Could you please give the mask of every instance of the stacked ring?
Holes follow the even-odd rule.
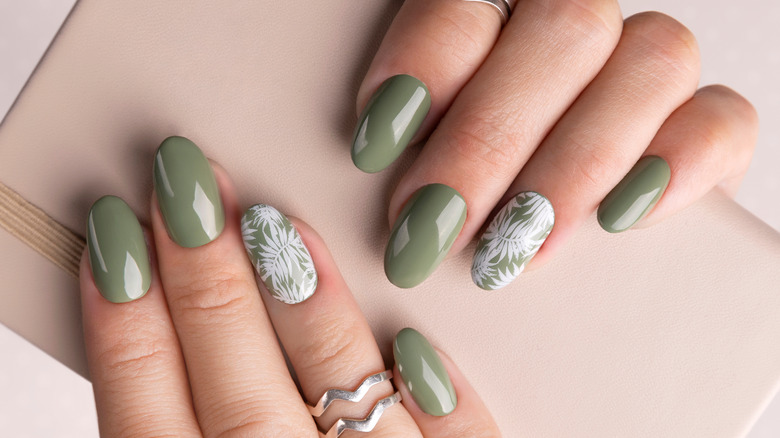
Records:
[[[312,417],[320,417],[334,401],[341,400],[356,403],[362,400],[372,387],[393,377],[391,369],[368,376],[355,390],[351,391],[335,388],[327,390],[320,398],[315,405],[306,405]],[[352,430],[362,432],[371,432],[386,409],[399,402],[402,398],[399,391],[378,401],[365,419],[351,419],[339,418],[329,430],[321,435],[326,438],[334,438],[340,436],[345,430]]]

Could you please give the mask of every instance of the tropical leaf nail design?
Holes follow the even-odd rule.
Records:
[[[487,290],[494,290],[504,287],[517,277],[539,249],[549,234],[554,224],[554,213],[551,203],[542,195],[532,191],[520,193],[509,201],[498,213],[486,230],[479,241],[472,265],[472,278],[476,285]]]
[[[242,234],[245,247],[256,270],[272,295],[279,300],[289,304],[299,303],[310,297],[315,291],[317,284],[317,274],[310,254],[294,226],[286,217],[273,207],[263,204],[258,204],[249,208],[242,217]]]

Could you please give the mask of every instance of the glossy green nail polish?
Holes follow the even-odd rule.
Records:
[[[649,212],[662,196],[668,185],[671,175],[670,167],[664,159],[656,156],[647,156],[640,159],[637,163],[600,204],[597,215],[599,223],[603,229],[611,233],[617,233],[627,230],[640,220]]]
[[[317,287],[318,279],[313,260],[300,235],[290,221],[276,209],[264,204],[257,204],[247,209],[241,220],[244,245],[256,270],[273,297],[288,304],[300,303],[312,296]]]
[[[217,184],[210,164],[200,149],[192,142],[186,138],[174,136],[165,139],[157,150],[154,163],[154,185],[161,212],[170,236],[179,246],[191,248],[205,245],[218,237],[224,227],[224,212]]]
[[[395,223],[386,249],[384,262],[386,277],[395,285],[402,288],[413,287],[421,283],[432,273],[445,257],[464,225],[467,207],[464,199],[455,189],[443,184],[430,184],[419,189],[407,203]]]
[[[354,135],[351,154],[354,164],[365,172],[372,173],[381,171],[398,158],[419,129],[431,106],[430,94],[425,84],[410,75],[396,75],[386,80],[373,95],[360,117]]]
[[[116,303],[122,303],[135,300],[143,296],[149,289],[151,282],[151,268],[145,240],[142,229],[135,215],[127,204],[120,198],[113,196],[104,196],[94,203],[88,215],[87,232],[87,242],[90,265],[95,283],[101,294],[109,301]]]
[[[448,374],[438,355],[424,336],[412,328],[405,328],[398,333],[394,341],[394,358],[403,380],[418,406],[428,414],[436,416],[443,416],[452,412],[457,407],[457,396]]]
[[[504,287],[517,277],[543,244],[552,229],[554,222],[554,213],[551,203],[543,196],[535,192],[530,191],[520,193],[513,198],[499,211],[482,236],[478,244],[473,261],[472,270],[472,278],[475,284],[483,289],[494,290]]]

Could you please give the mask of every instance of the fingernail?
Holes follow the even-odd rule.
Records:
[[[447,254],[462,228],[466,218],[466,204],[462,196],[455,189],[443,184],[430,184],[419,189],[406,204],[395,223],[386,249],[384,262],[386,277],[395,285],[402,288],[414,287],[426,279],[437,267]]]
[[[290,304],[299,303],[311,297],[316,290],[318,279],[312,258],[295,227],[287,218],[273,207],[261,203],[248,208],[242,218],[242,232],[245,247],[256,270],[272,295],[281,301]]]
[[[151,268],[145,240],[141,226],[131,208],[120,198],[113,196],[104,196],[94,203],[88,215],[87,234],[87,242],[90,265],[95,283],[102,296],[112,303],[122,303],[132,301],[142,297],[149,289],[151,282]]]
[[[415,135],[429,111],[431,103],[430,93],[424,83],[410,75],[397,75],[386,80],[373,95],[360,117],[355,131],[352,148],[352,158],[355,165],[365,172],[372,173],[381,171],[397,159]]]
[[[224,228],[224,213],[218,187],[210,164],[200,149],[192,142],[186,138],[174,136],[164,140],[157,151],[154,164],[154,185],[160,209],[170,237],[180,246],[190,248],[202,246],[216,239]]]
[[[528,191],[519,194],[513,198],[499,211],[482,236],[478,244],[473,261],[472,270],[472,278],[475,284],[484,290],[494,290],[504,287],[516,278],[538,251],[548,236],[554,224],[554,210],[548,199],[536,192]]]
[[[409,328],[405,328],[396,335],[394,342],[394,358],[399,370],[401,377],[418,406],[428,414],[436,416],[443,416],[452,412],[457,405],[457,396],[448,374],[440,358],[426,338],[416,330]]]
[[[604,199],[599,206],[597,215],[599,223],[603,229],[611,233],[617,233],[627,230],[640,220],[649,212],[662,196],[668,185],[671,175],[670,167],[664,159],[657,156],[647,156],[640,159],[636,164],[621,181]]]

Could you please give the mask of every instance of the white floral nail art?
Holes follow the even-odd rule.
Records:
[[[310,254],[294,226],[286,217],[273,207],[263,204],[258,204],[249,208],[242,217],[242,230],[244,245],[256,270],[272,295],[279,300],[289,304],[299,303],[312,296],[317,286],[317,274]]]
[[[496,215],[479,241],[472,265],[472,278],[476,285],[487,290],[494,290],[504,287],[517,277],[537,252],[549,234],[554,224],[554,213],[551,203],[543,196],[535,192],[523,192],[511,199]]]

